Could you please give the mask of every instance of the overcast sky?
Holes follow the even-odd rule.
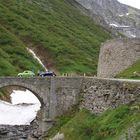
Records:
[[[120,2],[131,6],[136,8],[140,9],[140,0],[117,0]]]

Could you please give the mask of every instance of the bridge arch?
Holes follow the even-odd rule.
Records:
[[[41,105],[42,108],[44,106],[44,102],[41,96],[39,96],[39,94],[35,91],[33,91],[35,90],[27,86],[19,84],[3,84],[5,85],[0,85],[0,89],[3,88],[10,86],[14,86],[13,87],[15,86],[27,89],[28,90],[31,92],[32,92],[32,95],[33,93],[35,97],[40,101]]]
[[[69,77],[47,77],[43,78],[39,77],[26,78],[14,77],[1,77],[0,80],[0,89],[1,87],[10,86],[17,86],[24,87],[29,90],[33,92],[34,95],[38,98],[42,105],[41,107],[44,120],[45,120],[45,118],[53,120],[56,116],[59,116],[63,114],[63,112],[67,111],[69,109],[74,105],[78,103],[78,99],[80,94],[80,89],[83,78],[81,77],[77,78]]]
[[[40,133],[41,132],[43,132],[47,130],[47,126],[45,120],[48,118],[50,118],[49,113],[50,107],[49,109],[50,105],[50,100],[49,96],[50,88],[50,81],[49,79],[41,78],[25,78],[9,77],[5,78],[3,77],[1,78],[0,79],[0,88],[6,87],[9,86],[17,86],[25,88],[32,92],[37,98],[40,102],[41,103],[41,107],[38,114],[37,115],[37,119],[39,126]]]
[[[48,104],[49,98],[49,93],[50,87],[49,89],[50,85],[49,80],[37,78],[20,78],[14,77],[16,78],[10,77],[8,78],[1,78],[0,81],[0,88],[8,86],[17,86],[25,88],[32,92],[37,98],[40,102],[41,103],[41,107],[43,107],[47,102]],[[44,87],[43,84],[43,83],[45,83]]]

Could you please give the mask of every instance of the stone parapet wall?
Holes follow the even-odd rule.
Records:
[[[140,102],[140,81],[132,80],[126,80],[108,79],[101,79],[91,78],[87,78],[83,80],[82,93],[82,98],[81,107],[84,108],[85,108],[93,113],[98,114],[102,113],[108,109],[115,108],[123,104],[130,104],[134,102]]]
[[[115,76],[122,71],[126,69],[136,62],[139,58],[140,60],[140,40],[138,39],[115,39],[108,41],[101,46],[99,58],[97,74],[98,77],[107,78],[111,78]]]

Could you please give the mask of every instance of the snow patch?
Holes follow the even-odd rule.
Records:
[[[125,15],[119,15],[119,17],[123,17]]]
[[[41,64],[43,68],[47,71],[47,69],[40,59],[35,53],[34,51],[28,48],[27,49],[32,55],[36,60],[37,58],[37,61]]]
[[[30,91],[28,90],[23,91],[19,90],[13,90],[12,94],[10,95],[11,99],[11,103],[14,104],[20,104],[24,103],[28,104],[32,103],[33,104],[40,104],[39,100],[34,96],[36,95],[32,95],[34,94]]]
[[[126,16],[129,16],[130,14],[131,13],[126,13]]]
[[[119,25],[112,23],[108,24],[112,27],[121,28],[130,28],[130,26],[124,25]]]
[[[131,34],[132,39],[133,38],[136,38],[136,35]]]
[[[30,125],[30,124],[35,118],[37,114],[38,110],[40,110],[41,105],[39,101],[29,90],[23,91],[18,90],[14,90],[12,94],[11,95],[11,100],[12,104],[7,102],[3,101],[0,100],[0,124],[3,125]]]
[[[128,16],[131,14],[129,13],[124,14],[126,15],[122,14],[118,15],[119,17]]]
[[[116,24],[111,23],[110,26],[114,27],[118,27],[118,25]]]

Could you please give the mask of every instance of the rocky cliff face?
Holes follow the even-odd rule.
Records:
[[[114,29],[118,31],[131,38],[138,37],[140,37],[140,10],[136,9],[126,5],[120,3],[116,0],[80,0],[76,0],[76,2],[77,2],[89,11],[90,15],[91,16],[95,19],[97,16],[103,19],[102,21],[103,21],[108,25],[110,29]],[[99,24],[103,24],[102,22]],[[95,14],[96,16],[96,17],[94,16]]]
[[[100,55],[99,54],[98,71],[97,76],[99,77],[106,78],[110,78],[114,77],[122,71],[126,69],[131,66],[138,60],[140,59],[140,43],[139,39],[116,39],[108,41],[101,46]]]

